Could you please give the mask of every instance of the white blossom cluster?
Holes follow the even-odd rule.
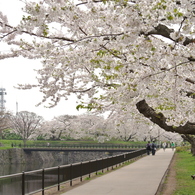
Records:
[[[31,59],[40,59],[43,66],[37,72],[38,85],[25,85],[19,88],[39,87],[41,92],[44,94],[42,102],[54,106],[63,98],[67,99],[72,93],[76,93],[80,99],[79,108],[95,109],[101,112],[112,111],[113,116],[118,117],[118,110],[123,111],[123,114],[133,113],[133,118],[138,115],[135,104],[139,101],[143,99],[158,112],[162,112],[166,117],[169,125],[181,125],[189,121],[193,122],[195,115],[195,101],[194,97],[195,71],[194,26],[195,22],[194,11],[194,5],[193,1],[183,0],[136,0],[132,1],[128,0],[82,0],[78,1],[70,0],[45,0],[38,3],[28,1],[23,9],[25,13],[18,26],[11,26],[4,15],[0,12],[0,38],[1,42],[5,42],[11,47],[10,52],[0,53],[0,59],[21,56]]]

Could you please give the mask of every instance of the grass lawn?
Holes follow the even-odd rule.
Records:
[[[176,173],[176,177],[177,183],[176,190],[173,195],[195,195],[195,180],[193,180],[190,176],[195,174],[195,156],[192,156],[192,155],[189,150],[187,151],[185,151],[177,152],[177,158],[175,166]]]
[[[90,140],[82,141],[84,140],[78,141],[46,141],[36,141],[28,140],[26,144],[29,145],[34,145],[32,144],[40,145],[47,145],[48,142],[52,145],[68,144],[72,145],[79,144],[79,145],[86,144],[90,145],[91,144],[98,144],[98,142],[96,141]],[[20,144],[23,145],[23,141],[21,140],[0,140],[0,142],[3,146],[0,147],[0,151],[2,149],[7,149],[12,148],[12,146],[13,144],[17,146]],[[141,146],[139,145],[145,146],[146,142],[132,142],[114,141],[109,141],[101,144],[103,145],[107,145],[111,144],[116,145],[126,145]]]

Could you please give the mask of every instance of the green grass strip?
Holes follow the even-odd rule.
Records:
[[[191,151],[180,151],[182,152],[177,152],[177,158],[175,166],[176,171],[176,175],[177,185],[176,190],[173,195],[191,195],[195,194],[195,179],[193,180],[190,176],[195,174],[195,156],[191,156],[193,155],[189,152]]]

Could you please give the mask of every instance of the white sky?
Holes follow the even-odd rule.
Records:
[[[66,114],[75,115],[83,113],[85,111],[76,111],[76,98],[71,97],[69,101],[61,101],[59,105],[53,108],[45,108],[42,106],[36,107],[35,105],[42,100],[42,95],[37,89],[27,90],[20,90],[13,88],[19,84],[32,83],[35,79],[37,73],[32,70],[40,68],[40,62],[38,61],[21,58],[17,58],[2,60],[0,60],[0,88],[5,88],[7,93],[5,96],[6,103],[5,104],[6,110],[12,111],[14,114],[16,111],[16,102],[18,102],[18,111],[25,111],[34,112],[39,115],[45,117],[43,118],[47,120],[51,120],[55,116]],[[8,16],[9,21],[12,25],[17,24],[21,15],[21,6],[23,3],[18,0],[0,0],[0,11],[1,11]],[[0,44],[0,51],[6,49]]]

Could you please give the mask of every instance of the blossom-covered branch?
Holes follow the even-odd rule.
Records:
[[[144,100],[137,102],[136,106],[140,113],[142,114],[154,123],[158,125],[165,130],[171,132],[182,134],[188,134],[195,135],[195,123],[189,122],[188,120],[185,125],[179,126],[171,126],[167,125],[166,120],[167,120],[165,116],[161,113],[157,113],[153,108],[149,106],[145,100]]]

